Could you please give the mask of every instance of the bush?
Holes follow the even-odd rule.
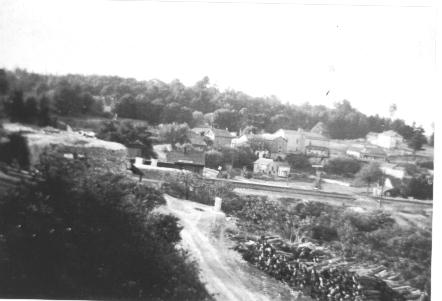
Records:
[[[221,152],[214,150],[212,150],[205,153],[205,161],[206,167],[216,169],[223,164],[223,155]]]
[[[406,196],[410,196],[417,199],[432,200],[433,198],[433,183],[423,175],[412,178],[405,187],[402,192],[402,194]]]
[[[297,170],[310,171],[312,170],[312,166],[306,155],[302,154],[288,154],[286,158],[287,162],[290,164],[291,168],[295,171]]]
[[[422,162],[419,162],[417,165],[422,168],[428,168],[426,169],[434,170],[434,161],[426,161]]]
[[[30,162],[30,156],[26,138],[19,133],[14,133],[7,136],[7,142],[0,144],[0,161],[4,162],[8,164],[15,164],[19,167],[23,169],[28,169]]]
[[[342,157],[337,157],[339,158],[330,159],[327,163],[324,168],[324,171],[328,173],[340,175],[349,177],[353,177],[361,168],[361,166],[360,162],[352,158]]]
[[[211,298],[199,280],[196,266],[189,262],[186,254],[176,249],[176,244],[180,239],[180,228],[175,217],[151,212],[165,201],[159,191],[134,181],[129,177],[109,173],[100,175],[78,161],[47,156],[39,168],[40,176],[30,184],[23,183],[0,199],[0,296],[9,298],[80,299],[138,299],[203,300]]]

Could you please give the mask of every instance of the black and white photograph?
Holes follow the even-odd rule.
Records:
[[[441,108],[437,105],[440,68],[440,6],[428,0],[95,0],[0,0],[0,299],[55,300],[244,301],[442,301],[441,287],[440,233],[431,230],[441,226],[442,207],[432,200],[442,193],[435,184],[440,177],[435,142]]]

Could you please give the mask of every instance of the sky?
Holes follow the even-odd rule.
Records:
[[[432,123],[436,118],[437,8],[429,1],[340,1],[304,2],[293,0],[282,0],[277,3],[268,0],[208,1],[190,0],[160,1],[6,1],[0,0],[0,67],[13,68],[17,67],[40,73],[64,74],[69,73],[115,75],[143,80],[156,79],[169,82],[176,78],[188,86],[207,76],[212,84],[222,89],[232,88],[254,96],[276,96],[284,103],[302,104],[306,102],[331,106],[336,102],[347,98],[362,113],[389,116],[389,106],[395,102],[398,108],[394,116],[424,126],[428,134],[432,132]]]

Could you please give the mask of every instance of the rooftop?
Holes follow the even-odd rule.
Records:
[[[265,158],[260,158],[258,159],[253,163],[258,164],[269,164],[275,162],[271,159]]]
[[[192,152],[185,152],[173,150],[174,151],[171,151],[166,154],[167,162],[174,163],[189,163],[199,165],[205,165],[205,157],[204,152],[190,151]]]

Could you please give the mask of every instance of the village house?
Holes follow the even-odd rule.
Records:
[[[329,148],[329,139],[317,133],[307,132],[301,129],[293,130],[280,129],[272,135],[281,137],[287,140],[287,144],[286,151],[288,153],[305,153],[307,146],[317,146]]]
[[[290,173],[290,166],[287,162],[279,161],[274,161],[274,165],[276,166],[277,174],[277,176],[282,177],[289,177]]]
[[[386,161],[387,159],[387,154],[381,148],[372,146],[362,145],[353,145],[347,149],[346,154],[360,160],[368,161],[371,160],[382,161]]]
[[[231,143],[231,147],[235,148],[240,146],[247,145],[249,142],[250,138],[254,136],[255,135],[241,135],[240,137],[234,138],[233,138]]]
[[[229,147],[231,146],[233,138],[234,138],[229,131],[221,129],[210,128],[208,127],[206,128],[193,128],[192,131],[202,136],[208,137],[213,143],[213,148]]]
[[[386,163],[385,163],[380,166],[380,167],[383,172],[387,175],[394,177],[398,179],[402,179],[407,176],[407,172],[405,168],[396,164]]]
[[[269,134],[265,133],[258,136],[260,137],[266,141],[269,149],[272,155],[276,156],[279,154],[283,154],[287,153],[287,139],[284,137],[279,135]]]
[[[326,158],[330,157],[330,152],[329,148],[321,146],[312,145],[308,145],[307,147],[306,145],[305,154],[308,156],[313,157]]]
[[[287,141],[287,145],[286,152],[289,153],[296,153],[303,152],[304,150],[303,136],[302,131],[301,129],[296,130],[292,130],[280,129],[273,134],[273,135],[282,137],[286,139]]]
[[[391,130],[380,133],[371,132],[367,134],[366,139],[369,143],[388,149],[398,148],[398,147],[404,143],[404,141],[403,137],[394,131]]]
[[[309,131],[312,133],[318,134],[324,137],[330,138],[329,137],[329,131],[327,127],[324,123],[320,121]]]
[[[401,184],[400,180],[396,179],[397,178],[386,176],[384,180],[378,183],[373,187],[372,192],[373,196],[376,197],[386,196],[389,197],[394,197],[399,196],[400,192],[399,190],[401,185]]]
[[[308,132],[304,132],[303,139],[304,149],[304,153],[307,146],[314,146],[326,148],[329,148],[329,139],[320,134],[316,133]]]
[[[188,137],[189,142],[195,150],[203,151],[206,150],[207,146],[206,142],[204,141],[204,137],[198,134],[193,131],[189,131],[187,134],[187,139]]]
[[[259,158],[254,162],[254,167],[253,172],[256,173],[261,173],[268,174],[270,173],[271,165],[273,162],[273,160],[268,158],[261,158],[263,157]]]
[[[269,175],[271,176],[288,177],[290,173],[290,167],[288,163],[287,162],[275,161],[273,159],[265,158],[258,158],[254,163],[254,170],[253,168],[254,173],[259,173]]]

